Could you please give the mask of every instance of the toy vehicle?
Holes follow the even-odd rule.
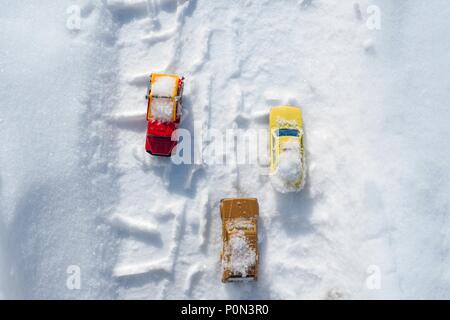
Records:
[[[151,74],[148,85],[147,98],[148,102],[147,113],[147,134],[145,147],[147,152],[156,156],[161,156],[170,157],[177,144],[177,138],[173,133],[179,126],[182,109],[182,97],[184,85],[184,78],[177,75],[163,74]]]
[[[300,108],[289,106],[281,106],[272,108],[270,115],[270,173],[272,184],[276,190],[283,193],[299,191],[304,187],[306,176],[306,170],[303,127],[302,114]]]
[[[221,254],[223,273],[222,282],[231,282],[240,281],[257,280],[258,270],[258,262],[259,258],[257,236],[257,223],[259,212],[258,199],[248,198],[246,199],[222,199],[220,205],[220,211],[222,222],[222,230],[223,248]]]

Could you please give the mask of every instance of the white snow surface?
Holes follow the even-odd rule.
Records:
[[[177,0],[154,1],[34,0],[26,1],[4,0],[0,14],[0,137],[0,298],[207,299],[307,299],[450,298],[450,151],[449,100],[450,5],[444,0],[423,1],[253,0]],[[176,73],[186,77],[184,113],[180,126],[193,132],[197,125],[222,132],[232,127],[248,132],[253,129],[267,129],[269,108],[277,104],[299,105],[303,111],[308,178],[303,192],[283,195],[274,191],[264,165],[175,165],[168,159],[153,158],[144,151],[146,103],[144,99],[148,76],[152,72]],[[220,251],[222,245],[219,200],[228,197],[257,197],[260,205],[260,269],[257,283],[221,284]],[[380,30],[370,29],[368,6],[376,5],[381,11]],[[80,30],[69,30],[66,26],[74,5],[80,7]],[[75,265],[82,272],[79,291],[66,287]]]

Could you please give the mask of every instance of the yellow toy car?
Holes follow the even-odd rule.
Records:
[[[270,173],[272,184],[277,191],[283,193],[300,191],[304,187],[306,176],[306,170],[303,127],[302,114],[300,108],[289,106],[279,106],[271,109],[270,116]]]

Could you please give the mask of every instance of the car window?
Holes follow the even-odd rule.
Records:
[[[280,136],[291,136],[298,137],[299,135],[299,131],[296,129],[278,129],[276,132],[277,135]]]

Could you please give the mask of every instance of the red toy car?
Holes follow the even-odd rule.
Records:
[[[182,108],[182,96],[184,84],[184,78],[177,75],[163,74],[152,74],[149,81],[148,92],[146,97],[148,101],[147,118],[148,125],[147,126],[146,151],[152,155],[170,157],[178,142],[174,132],[179,126]]]

